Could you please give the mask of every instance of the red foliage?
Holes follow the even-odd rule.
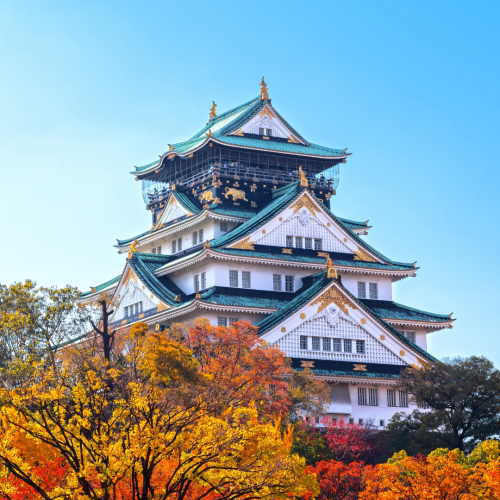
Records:
[[[371,466],[364,466],[363,462],[354,462],[347,465],[336,461],[332,460],[328,462],[322,461],[317,463],[315,467],[311,466],[307,467],[307,473],[316,474],[320,488],[320,493],[316,500],[355,500],[362,489],[364,484],[364,475],[371,470]]]
[[[374,429],[370,424],[364,425],[347,423],[341,419],[338,422],[326,416],[321,422],[327,427],[326,436],[325,436],[327,444],[332,451],[336,459],[345,463],[362,460],[366,460],[370,457],[374,450],[370,441],[375,434]]]
[[[31,479],[46,492],[50,492],[59,486],[63,485],[65,481],[66,473],[68,467],[62,458],[56,458],[53,460],[48,460],[38,465],[32,467]],[[23,481],[10,474],[8,480],[14,492],[7,497],[10,500],[39,500],[43,497],[37,493],[33,488]]]
[[[201,371],[212,376],[217,385],[232,394],[238,402],[245,404],[255,402],[261,414],[273,417],[282,416],[287,413],[291,403],[286,375],[290,373],[284,354],[278,349],[270,347],[265,347],[265,342],[257,337],[258,329],[246,321],[235,322],[229,327],[215,327],[206,320],[198,320],[189,331],[183,342],[192,350],[201,367]]]

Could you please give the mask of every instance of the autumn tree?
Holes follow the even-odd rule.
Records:
[[[405,449],[412,454],[427,453],[438,447],[458,448],[463,451],[471,451],[477,443],[497,435],[500,430],[500,371],[486,358],[473,356],[465,359],[461,358],[425,365],[418,369],[407,369],[401,380],[402,389],[409,393],[414,401],[429,410],[416,410],[407,415],[398,414],[390,421],[384,434],[387,446],[394,451]]]
[[[304,494],[307,489],[315,490],[315,477],[304,474],[305,460],[291,453],[292,433],[290,429],[283,430],[277,416],[286,408],[278,397],[286,397],[286,390],[282,383],[286,370],[277,353],[256,342],[247,325],[233,326],[229,333],[238,338],[237,342],[200,324],[181,342],[172,338],[171,332],[150,332],[144,324],[136,325],[120,340],[104,318],[94,322],[92,334],[76,343],[68,345],[57,355],[55,364],[38,359],[24,358],[25,374],[22,386],[13,386],[2,379],[0,393],[0,475],[27,485],[41,498],[72,498],[80,496],[96,500],[120,499],[133,500],[164,499],[175,496],[181,499],[234,499],[242,497],[280,498]],[[56,489],[35,473],[30,452],[44,448],[65,468],[64,478]],[[247,342],[244,348],[234,349],[239,342]],[[214,343],[203,347],[203,338]],[[106,315],[113,309],[106,304]]]

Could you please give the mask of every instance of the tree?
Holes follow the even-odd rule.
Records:
[[[329,417],[325,417],[322,421],[326,427],[326,434],[325,439],[336,460],[346,463],[362,460],[366,460],[372,455],[374,448],[371,442],[377,431],[371,422],[367,422],[361,426],[361,424],[347,423],[342,419],[338,421]]]
[[[306,471],[310,474],[315,474],[318,479],[320,492],[317,498],[319,500],[356,500],[364,485],[364,479],[365,475],[370,473],[372,466],[366,466],[361,462],[353,462],[349,464],[345,464],[331,459],[330,462],[322,461],[313,466],[309,466]],[[311,496],[306,496],[307,500]]]
[[[214,331],[202,322],[181,343],[172,338],[172,332],[150,332],[144,324],[136,325],[121,337],[108,328],[105,319],[94,321],[93,333],[57,353],[52,364],[43,359],[26,358],[23,384],[14,386],[4,378],[0,387],[0,476],[7,477],[10,484],[22,482],[43,499],[84,497],[95,500],[121,499],[128,500],[164,499],[174,496],[183,499],[285,498],[291,495],[303,495],[307,490],[316,488],[314,476],[304,474],[305,460],[291,453],[292,429],[282,429],[280,419],[272,418],[281,413],[282,404],[275,396],[275,383],[281,384],[286,371],[278,352],[255,344],[255,337],[246,325],[231,326],[228,332]],[[48,450],[48,457],[65,467],[64,476],[56,488],[37,475],[32,458],[33,450]],[[111,306],[106,302],[98,304],[110,315]],[[203,338],[214,342],[204,347]],[[235,345],[242,342],[246,348]]]
[[[500,373],[487,358],[474,356],[466,359],[458,358],[448,361],[425,365],[418,369],[407,369],[401,380],[402,389],[409,393],[419,405],[430,408],[431,411],[415,410],[410,416],[398,415],[389,422],[385,434],[390,446],[406,447],[413,452],[426,452],[438,446],[445,446],[469,452],[479,442],[498,434],[500,427]]]
[[[303,419],[294,423],[294,437],[292,451],[305,459],[307,464],[311,466],[321,461],[327,461],[333,459],[333,453],[326,443],[324,429],[317,428],[313,419]]]
[[[483,479],[483,471],[475,467],[469,467],[464,463],[463,456],[459,450],[449,451],[440,451],[427,457],[420,455],[416,457],[410,457],[403,451],[397,454],[386,464],[381,464],[376,467],[371,475],[367,477],[365,489],[359,494],[359,500],[475,500],[479,498],[493,498],[486,496],[488,488]]]

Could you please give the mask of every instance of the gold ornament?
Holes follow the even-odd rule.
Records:
[[[281,332],[284,332],[282,333],[286,332],[286,327],[282,327],[281,330]]]
[[[366,324],[366,319],[365,318],[361,318],[361,324]]]
[[[316,209],[314,205],[308,197],[304,194],[302,194],[304,195],[291,206],[294,210],[294,214],[298,212],[301,208],[305,208],[310,211],[313,216],[316,216]]]
[[[292,255],[292,249],[288,248],[283,248],[282,251],[283,254],[288,254]]]
[[[366,366],[368,365],[362,364],[354,364],[353,372],[354,371],[367,371]]]
[[[301,319],[305,319],[306,318],[306,314],[305,313],[301,313],[300,316]]]
[[[376,263],[377,261],[367,253],[358,247],[358,251],[352,251],[355,255],[354,260],[358,260],[370,262],[374,262]]]
[[[262,77],[262,79],[260,83],[261,89],[261,100],[269,100],[268,88],[267,85],[264,80],[264,77]]]
[[[404,356],[405,355],[405,351],[403,350],[401,350],[400,353],[401,356]]]
[[[213,104],[211,108],[209,117],[209,121],[214,118],[216,117],[216,105],[214,101],[213,100]]]
[[[226,199],[230,196],[233,196],[233,201],[240,199],[245,200],[243,201],[248,201],[245,197],[245,192],[241,190],[239,190],[232,188],[226,187],[225,190],[224,197],[225,195]]]
[[[300,181],[300,186],[303,187],[308,187],[308,180],[307,180],[305,172],[302,170],[302,166],[299,166],[299,170],[298,170]]]
[[[206,241],[203,245],[203,249],[209,249],[211,248],[210,244],[208,240],[206,240]]]
[[[337,271],[333,266],[333,262],[329,255],[328,254],[325,260],[326,261],[327,273],[327,278],[331,279],[335,278],[336,279],[338,278]]]
[[[348,306],[352,307],[349,301],[334,288],[329,289],[322,294],[314,301],[311,304],[311,306],[318,305],[317,313],[319,313],[326,308],[329,304],[334,303],[346,314],[349,315]]]
[[[311,361],[301,360],[301,367],[308,368],[314,368],[314,361]]]
[[[255,243],[251,241],[250,242],[251,237],[248,237],[230,247],[231,248],[249,250],[254,250],[254,247]]]

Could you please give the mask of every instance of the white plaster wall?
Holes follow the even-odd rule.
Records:
[[[348,291],[352,293],[356,297],[358,297],[358,291],[357,284],[359,280],[366,283],[378,283],[378,300],[387,300],[392,301],[392,283],[390,277],[384,276],[369,275],[360,273],[339,273],[342,279],[342,283]],[[367,298],[369,298],[369,289],[367,284],[366,292],[367,294]]]
[[[359,419],[367,420],[372,420],[376,427],[380,428],[380,420],[384,420],[385,426],[395,413],[401,412],[409,414],[418,407],[409,401],[408,407],[389,407],[387,403],[387,389],[392,389],[399,390],[393,385],[372,385],[368,383],[352,384],[348,384],[352,410],[348,415],[345,411],[345,405],[339,404],[340,411],[335,411],[335,401],[332,401],[327,416],[334,418],[342,418],[348,422],[349,418],[353,418],[355,423],[359,423]],[[368,388],[376,388],[378,392],[378,406],[358,405],[358,387],[362,387],[366,388],[368,393]]]
[[[273,291],[273,274],[282,274],[282,291],[285,291],[284,275],[293,275],[295,278],[295,290],[298,290],[302,285],[302,278],[310,275],[310,271],[297,268],[280,266],[264,265],[253,263],[236,262],[215,260],[205,260],[198,264],[183,269],[168,275],[181,289],[186,294],[194,293],[194,275],[204,271],[207,272],[207,288],[214,286],[220,286],[229,287],[229,270],[237,270],[239,273],[239,286],[241,289],[242,279],[241,271],[249,271],[251,274],[251,289]]]
[[[250,321],[251,324],[254,325],[266,317],[268,315],[262,314],[243,313],[232,311],[215,311],[200,309],[194,312],[162,323],[163,324],[184,323],[189,323],[197,319],[207,318],[211,324],[217,326],[218,322],[218,317],[236,318],[240,321]]]

